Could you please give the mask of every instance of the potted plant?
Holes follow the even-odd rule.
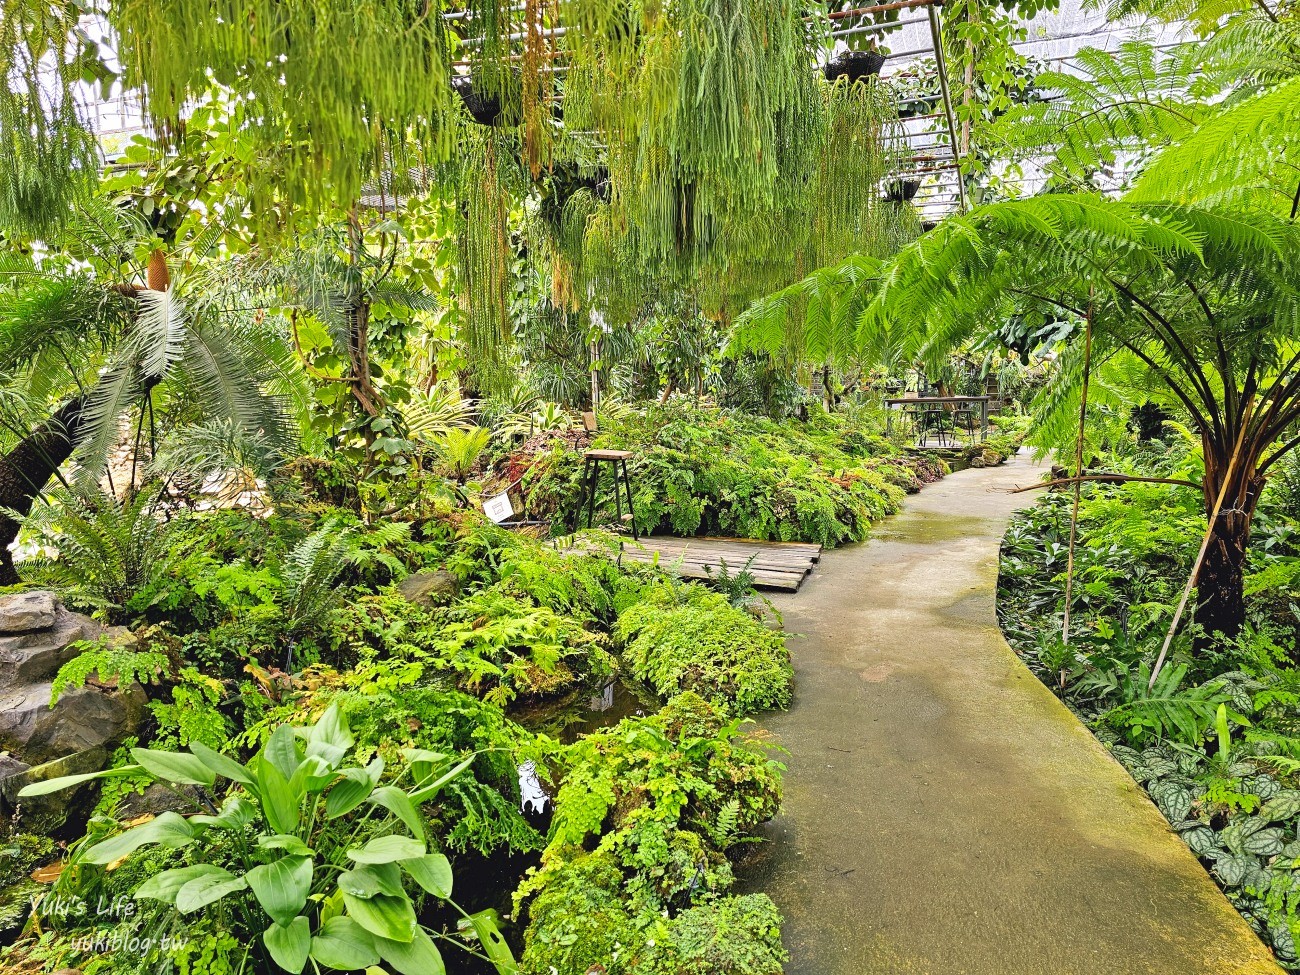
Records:
[[[850,83],[855,83],[879,74],[886,60],[884,55],[875,50],[846,50],[827,63],[823,70],[826,79],[832,84],[841,78],[847,78]]]
[[[509,74],[496,91],[489,91],[471,75],[452,75],[451,86],[461,99],[470,115],[477,123],[485,126],[508,127],[518,125],[522,120],[522,103],[518,78]]]
[[[898,179],[892,181],[888,184],[884,198],[886,202],[897,203],[909,202],[916,196],[922,182],[918,179]]]

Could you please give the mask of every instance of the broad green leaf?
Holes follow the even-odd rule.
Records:
[[[190,817],[191,823],[231,830],[240,829],[257,819],[257,810],[250,801],[242,796],[235,795],[227,799],[220,813],[216,816],[200,815]]]
[[[400,870],[395,863],[364,865],[342,873],[338,876],[337,883],[340,890],[353,896],[367,899],[380,894],[387,894],[395,896],[405,896]]]
[[[141,885],[134,894],[135,899],[151,899],[174,905],[177,893],[181,887],[190,881],[206,875],[227,874],[223,869],[210,864],[198,864],[192,866],[170,869],[155,875]]]
[[[99,865],[107,865],[133,852],[144,845],[155,844],[170,849],[181,848],[194,840],[196,834],[189,823],[177,813],[168,811],[148,822],[94,845],[82,854],[81,861]]]
[[[309,894],[314,871],[312,859],[304,856],[285,856],[275,862],[257,866],[247,872],[246,879],[260,905],[278,924],[287,925],[303,910]]]
[[[321,901],[319,920],[322,924],[334,917],[343,915],[345,908],[342,891],[336,889]]]
[[[363,769],[349,768],[342,771],[343,778],[332,787],[326,796],[326,816],[331,819],[337,818],[353,810],[364,802],[374,790],[374,783]]]
[[[271,925],[263,934],[263,941],[276,964],[293,975],[299,975],[306,965],[312,945],[309,920],[304,916],[297,916],[287,926],[276,923]]]
[[[57,777],[27,785],[18,792],[18,797],[25,798],[41,796],[74,787],[88,781],[132,775],[141,771],[141,767],[136,764],[96,772]]]
[[[348,916],[335,916],[324,921],[311,942],[311,957],[321,965],[342,971],[352,971],[377,964],[380,959],[372,935]]]
[[[426,892],[445,900],[451,897],[453,874],[448,858],[441,854],[432,854],[416,859],[402,861],[401,866]]]
[[[345,718],[336,704],[331,704],[312,727],[308,730],[306,754],[324,759],[331,768],[336,768],[353,745],[354,741],[346,722]]]
[[[247,786],[255,786],[255,780],[253,776],[244,766],[230,758],[199,742],[194,742],[189,745],[190,750],[205,766],[218,775]]]
[[[445,785],[454,779],[472,765],[477,756],[470,756],[435,781],[418,789],[410,794],[410,800],[418,805],[431,799],[438,794]]]
[[[469,921],[478,937],[484,952],[501,975],[513,975],[517,970],[517,966],[508,944],[500,932],[499,916],[495,910],[488,909],[469,916]]]
[[[361,848],[347,850],[347,856],[353,861],[364,864],[381,864],[423,857],[427,852],[425,844],[412,838],[393,834],[372,839]]]
[[[244,877],[237,877],[225,870],[218,868],[216,872],[208,872],[187,882],[178,889],[174,902],[177,912],[184,914],[200,910],[232,893],[247,889],[247,883]]]
[[[1281,854],[1286,844],[1286,832],[1280,827],[1269,827],[1257,831],[1244,838],[1242,845],[1246,852],[1260,856],[1269,857]]]
[[[274,763],[264,759],[258,762],[258,779],[261,790],[263,811],[272,830],[280,834],[294,834],[299,826],[302,796]]]
[[[430,936],[421,929],[417,929],[413,938],[409,943],[405,943],[379,938],[374,939],[380,955],[385,962],[401,975],[444,975],[445,968],[441,955]]]
[[[215,780],[215,773],[196,756],[191,754],[138,748],[132,748],[131,752],[132,758],[146,771],[158,778],[170,782],[211,787]]]
[[[258,846],[264,849],[276,849],[283,850],[288,856],[311,856],[315,853],[309,846],[296,836],[292,835],[277,834],[258,836]]]
[[[416,929],[416,920],[413,905],[407,897],[382,894],[369,898],[359,898],[345,892],[344,900],[349,916],[373,935],[404,943],[410,942]]]
[[[1284,790],[1277,793],[1260,807],[1258,815],[1262,818],[1270,821],[1289,820],[1300,815],[1300,790]]]
[[[263,762],[268,762],[276,768],[286,781],[291,780],[295,774],[301,761],[294,729],[288,724],[278,726],[268,740],[261,753]]]
[[[395,786],[387,786],[375,790],[368,801],[387,809],[399,818],[407,827],[415,838],[422,842],[426,839],[423,823],[423,818],[406,793]]]

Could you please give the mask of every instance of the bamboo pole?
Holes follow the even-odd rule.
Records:
[[[1068,646],[1077,535],[1077,525],[1082,483],[1084,442],[1090,377],[1093,325],[1093,304],[1091,290],[1085,325],[1085,348],[1080,412],[1075,455],[1075,475],[1067,563],[1067,573],[1062,632],[1063,645]]]
[[[1207,523],[1207,528],[1200,547],[1159,654],[1153,667],[1148,686],[1149,690],[1153,689],[1164,664],[1175,634],[1214,532],[1214,526],[1220,513],[1233,472],[1237,462],[1240,450],[1248,424],[1249,410],[1247,416],[1242,417],[1241,428],[1228,465],[1223,474],[1223,479]]]
[[[1006,493],[1017,494],[1059,486],[1075,484],[1079,482],[1126,483],[1132,482],[1162,484],[1188,487],[1203,491],[1203,484],[1182,479],[1114,474],[1096,474],[1053,479],[1024,487],[1011,489]]]

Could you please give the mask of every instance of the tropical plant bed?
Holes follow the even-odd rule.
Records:
[[[601,431],[590,441],[569,432],[535,438],[508,456],[501,467],[503,481],[523,477],[531,517],[550,519],[556,535],[573,529],[579,516],[583,472],[582,451],[589,446],[629,450],[635,524],[645,534],[712,535],[760,540],[816,542],[829,547],[864,539],[873,522],[897,510],[905,494],[943,476],[948,470],[940,459],[908,452],[881,436],[870,422],[814,409],[808,420],[774,421],[740,412],[673,403],[603,417]],[[616,512],[608,479],[598,499],[597,520],[612,521]]]
[[[1247,577],[1251,628],[1235,641],[1176,638],[1169,660],[1151,685],[1152,668],[1205,524],[1198,492],[1175,486],[1086,486],[1081,504],[1070,644],[1062,642],[1060,611],[1067,557],[1071,497],[1051,495],[1013,521],[1002,547],[998,613],[1007,639],[1026,663],[1094,732],[1143,788],[1285,969],[1300,972],[1295,940],[1300,933],[1300,708],[1300,671],[1296,670],[1294,600],[1299,563],[1293,541],[1296,509],[1276,490],[1265,495]],[[1146,465],[1145,473],[1172,473]]]
[[[104,771],[66,784],[99,790],[84,836],[66,848],[16,834],[6,842],[24,855],[15,882],[39,866],[45,900],[0,956],[0,968],[34,973],[76,966],[85,975],[139,975],[160,970],[221,974],[381,969],[411,975],[433,971],[584,975],[598,964],[608,973],[778,975],[784,959],[775,906],[762,894],[732,895],[732,862],[753,830],[779,807],[781,768],[744,729],[745,715],[789,703],[792,673],[783,638],[742,583],[722,591],[676,580],[651,566],[620,568],[603,557],[563,557],[527,535],[510,533],[431,495],[421,522],[369,523],[283,483],[273,515],[220,510],[157,520],[144,504],[79,516],[78,538],[130,524],[120,538],[148,538],[149,558],[135,564],[125,600],[105,598],[106,579],[75,559],[42,568],[70,605],[94,609],[134,629],[139,642],[126,648],[88,646],[59,672],[56,688],[139,679],[150,693],[149,715]],[[98,903],[130,906],[106,916],[75,908]],[[55,795],[65,783],[55,780],[35,790]]]

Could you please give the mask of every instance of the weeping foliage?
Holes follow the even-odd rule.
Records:
[[[471,355],[477,357],[490,356],[497,347],[509,341],[511,328],[510,303],[515,257],[510,225],[511,188],[518,192],[517,161],[503,144],[503,138],[488,128],[483,134],[472,133],[464,142],[464,161],[459,174],[464,216],[460,240],[463,299],[468,311],[462,336]]]
[[[158,3],[151,0],[112,0],[109,17],[120,38],[119,53],[125,85],[143,90],[149,112],[165,141],[179,135],[186,103],[208,91],[214,82],[236,96],[243,136],[253,141],[264,167],[252,191],[256,210],[281,198],[296,206],[315,207],[356,198],[366,180],[398,174],[444,156],[450,147],[442,120],[451,105],[449,58],[442,3],[413,0],[220,0],[210,3]]]
[[[100,157],[97,142],[87,128],[73,86],[98,68],[94,45],[78,25],[82,3],[0,0],[0,159],[0,229],[21,236],[44,236],[66,218],[72,203],[84,197],[97,180]]]

